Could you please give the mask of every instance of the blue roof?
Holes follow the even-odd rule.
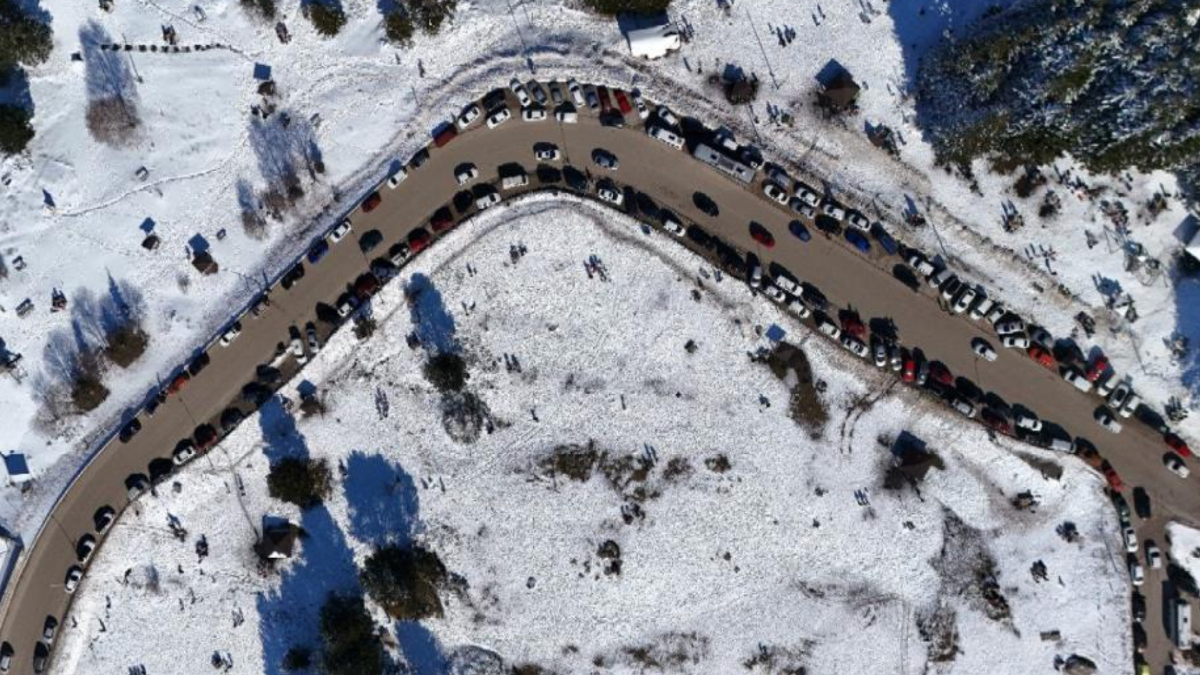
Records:
[[[23,454],[13,452],[3,456],[5,465],[8,473],[10,477],[15,478],[28,477],[30,474],[27,462]]]

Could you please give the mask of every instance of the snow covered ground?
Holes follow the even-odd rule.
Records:
[[[1196,579],[1200,579],[1200,530],[1180,524],[1176,522],[1168,523],[1167,531],[1170,547],[1168,553],[1171,560],[1185,569]]]
[[[510,664],[535,663],[558,672],[641,672],[647,657],[665,664],[664,672],[777,672],[802,666],[812,672],[923,673],[929,656],[921,627],[954,627],[959,652],[937,672],[1014,674],[1047,671],[1057,655],[1085,654],[1105,673],[1128,672],[1128,595],[1113,511],[1105,505],[1099,478],[1076,461],[1065,461],[1056,480],[1057,456],[998,442],[905,389],[883,390],[893,381],[811,335],[740,283],[721,277],[665,237],[592,205],[535,197],[464,224],[413,264],[373,302],[376,334],[360,343],[348,329],[336,334],[287,392],[316,388],[329,408],[322,417],[294,417],[274,400],[212,452],[142,501],[116,525],[77,594],[73,624],[62,633],[55,673],[119,672],[140,663],[151,673],[207,670],[215,652],[246,672],[280,673],[279,660],[292,645],[318,646],[315,610],[328,591],[356,588],[356,566],[380,542],[416,540],[437,552],[461,585],[442,594],[446,617],[412,625],[381,622],[419,673],[435,673],[454,652],[470,644],[496,652]],[[814,437],[789,418],[789,386],[750,356],[773,345],[763,334],[774,324],[805,349],[831,415]],[[474,442],[462,442],[462,427],[444,425],[444,402],[420,373],[429,350],[459,350],[469,365],[467,388],[489,408],[491,423]],[[332,498],[303,513],[266,495],[268,461],[305,453],[337,467]],[[538,468],[556,446],[592,442],[611,456],[653,459],[646,481],[615,487],[600,472],[581,484]],[[892,491],[881,487],[890,454],[876,439],[906,430],[923,439],[942,461],[918,487]],[[266,514],[293,518],[307,531],[296,556],[271,573],[258,574],[251,549],[260,520]],[[993,620],[975,579],[990,561],[1012,616]],[[609,539],[620,547],[621,573],[606,574],[597,549]],[[1019,511],[1010,500],[1026,489],[1041,503]],[[1082,536],[1070,545],[1054,532],[1069,520]],[[1034,580],[1030,565],[1041,560],[1049,579]],[[189,533],[180,541],[168,529],[172,518]],[[640,502],[631,496],[638,485],[655,495]],[[211,552],[202,560],[194,549],[201,536]],[[424,347],[408,348],[405,337],[415,332]],[[418,294],[406,304],[403,285]],[[1058,642],[1038,637],[1059,630]]]
[[[1168,270],[1185,215],[1178,202],[1145,226],[1141,206],[1158,187],[1175,190],[1169,176],[1132,176],[1129,190],[1110,180],[1085,178],[1093,185],[1108,183],[1130,210],[1130,233],[1120,234],[1099,215],[1100,201],[1081,200],[1050,178],[1064,205],[1057,219],[1042,224],[1035,213],[1046,187],[1025,201],[1012,196],[1011,179],[976,170],[979,193],[932,165],[930,149],[921,139],[906,90],[920,54],[946,30],[958,30],[993,3],[843,2],[739,0],[726,12],[708,0],[676,0],[670,14],[695,34],[679,55],[657,62],[631,61],[615,22],[598,19],[567,0],[461,1],[454,21],[436,38],[419,36],[412,50],[399,50],[382,43],[377,4],[358,0],[344,2],[349,23],[337,39],[322,40],[292,6],[279,6],[294,39],[282,45],[270,25],[251,19],[230,0],[147,0],[117,3],[111,14],[92,4],[44,0],[55,30],[56,49],[50,63],[29,72],[38,135],[28,155],[0,163],[0,252],[10,272],[0,284],[0,334],[6,348],[23,353],[31,377],[22,384],[0,380],[1,449],[26,452],[39,483],[28,493],[4,490],[0,521],[29,538],[92,444],[228,319],[228,308],[243,303],[336,214],[324,211],[335,194],[353,196],[428,139],[428,131],[468,100],[516,75],[546,79],[570,76],[633,87],[713,124],[723,122],[776,157],[795,159],[836,193],[870,203],[906,239],[944,257],[1058,335],[1071,334],[1075,313],[1087,310],[1100,325],[1095,340],[1156,406],[1176,394],[1193,406],[1188,388],[1196,385],[1195,350],[1174,361],[1165,340],[1177,330],[1198,342],[1200,282],[1125,271],[1123,241],[1136,240]],[[71,312],[49,313],[50,290],[61,288],[70,299],[83,287],[103,295],[110,277],[140,289],[151,339],[149,352],[128,370],[106,378],[112,394],[97,411],[56,426],[37,425],[34,386],[49,335],[70,328]],[[83,124],[95,64],[114,68],[134,92],[143,125],[139,139],[127,148],[110,149],[90,139]],[[272,224],[263,240],[248,239],[240,227],[239,181],[259,190],[278,175],[278,142],[290,143],[308,194],[284,223]],[[863,86],[859,114],[842,123],[821,121],[810,106],[818,74],[832,59],[846,67]],[[101,39],[160,45],[161,25],[173,24],[183,45],[219,43],[230,47],[186,54],[140,53],[107,61],[92,48],[83,64],[70,55]],[[731,110],[707,78],[731,63],[763,81],[758,103]],[[278,104],[294,121],[287,132],[252,122],[259,78],[269,76],[279,85]],[[891,125],[902,137],[899,162],[868,144],[862,129],[867,122]],[[1136,323],[1110,316],[1102,304],[1120,288],[1134,297],[1140,318]],[[187,251],[208,246],[222,270],[202,277],[189,266]],[[897,224],[910,199],[936,226],[909,232]],[[1001,206],[1009,199],[1025,217],[1026,227],[1010,235],[1002,230]],[[304,165],[314,145],[327,171],[309,183]],[[155,253],[138,246],[149,229],[164,242]],[[36,302],[34,313],[21,320],[13,310],[26,297]],[[774,108],[794,114],[794,127],[772,122]],[[795,29],[796,39],[781,43],[774,30]],[[1075,296],[1069,300],[1053,289],[1058,283]],[[202,23],[190,9],[197,3],[205,10]],[[1194,418],[1184,431],[1200,432]]]

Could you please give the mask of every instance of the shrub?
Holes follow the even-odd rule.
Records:
[[[456,9],[457,0],[410,0],[408,7],[414,22],[427,35],[435,35],[439,32],[442,25],[447,19],[452,19]]]
[[[109,391],[103,384],[98,376],[87,374],[81,374],[73,383],[71,389],[71,399],[74,406],[82,412],[87,412],[96,408],[107,398]]]
[[[384,23],[386,36],[392,42],[400,46],[407,47],[411,46],[415,29],[411,17],[407,11],[401,7],[397,7],[386,14]]]
[[[360,340],[365,340],[373,335],[377,326],[376,320],[372,317],[363,315],[358,315],[355,320],[353,330],[356,338]]]
[[[331,592],[322,608],[320,618],[321,633],[324,643],[323,665],[326,675],[377,675],[382,673],[383,654],[381,645],[374,632],[374,626],[361,598],[356,595],[342,595]]]
[[[289,457],[272,464],[268,478],[269,494],[274,498],[306,508],[318,505],[328,496],[330,489],[330,473],[326,461]]]
[[[438,589],[446,579],[446,569],[436,554],[418,546],[403,547],[387,546],[376,550],[365,562],[360,578],[363,587],[374,601],[380,605],[393,618],[400,620],[419,620],[432,616],[442,617],[443,610],[438,594]]]
[[[670,4],[670,0],[585,0],[585,4],[591,9],[597,13],[609,16],[615,16],[619,14],[646,15],[658,14],[666,11]]]
[[[440,392],[460,391],[463,387],[468,376],[465,363],[460,355],[453,353],[440,353],[429,359],[425,365],[423,371],[427,380]]]
[[[0,152],[7,154],[15,154],[23,151],[34,136],[34,131],[30,123],[29,111],[23,107],[4,104],[0,106]]]
[[[344,12],[340,6],[333,6],[320,3],[314,3],[306,7],[307,15],[317,32],[324,36],[329,37],[337,35],[345,24],[346,20]]]
[[[105,350],[105,355],[118,366],[126,368],[140,357],[144,352],[150,338],[137,324],[130,324],[114,331],[108,336],[108,345]]]

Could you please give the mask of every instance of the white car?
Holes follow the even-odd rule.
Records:
[[[526,122],[537,122],[546,120],[548,115],[546,109],[538,107],[534,107],[532,108],[525,108],[522,112],[522,119]]]
[[[476,201],[476,205],[479,210],[485,210],[501,201],[500,195],[495,192],[491,192],[479,197]]]
[[[967,287],[960,291],[950,307],[951,313],[957,315],[967,311],[977,296],[976,290]]]
[[[351,221],[347,218],[342,220],[334,229],[329,232],[328,239],[329,243],[335,244],[341,241],[352,229]]]
[[[306,334],[308,349],[314,354],[318,353],[321,349],[321,345],[315,324],[309,322],[306,326],[305,332]]]
[[[455,178],[459,186],[465,185],[476,179],[479,175],[479,172],[477,168],[474,164],[467,164],[459,167],[455,174]]]
[[[800,286],[791,278],[784,276],[777,276],[773,279],[775,284],[791,296],[798,297],[801,292]]]
[[[557,146],[547,144],[535,148],[535,158],[540,161],[556,161],[560,159],[561,154]]]
[[[647,134],[653,138],[677,150],[683,149],[684,144],[684,139],[680,136],[668,130],[656,125],[649,125],[647,128]]]
[[[1129,563],[1129,570],[1131,579],[1131,583],[1135,586],[1141,586],[1144,582],[1144,571],[1141,565],[1135,559],[1131,559]]]
[[[290,342],[290,352],[295,358],[298,364],[302,365],[306,363],[308,359],[307,355],[305,351],[303,342],[297,329]]]
[[[511,113],[507,107],[503,107],[493,112],[487,119],[487,125],[489,129],[493,129],[508,121],[511,117]]]
[[[639,90],[634,90],[631,95],[634,105],[637,110],[640,119],[644,120],[649,117],[650,112],[647,106],[643,100]]]
[[[666,124],[677,127],[679,124],[679,119],[666,105],[660,105],[656,112],[658,117]]]
[[[974,418],[977,412],[975,405],[966,399],[961,397],[955,397],[951,404],[952,408],[969,419]]]
[[[909,255],[907,260],[908,264],[919,274],[927,279],[936,273],[936,269],[932,263],[919,253],[914,252]]]
[[[618,206],[622,205],[624,197],[622,192],[614,187],[604,186],[598,188],[598,196],[603,200]]]
[[[583,94],[582,88],[574,78],[570,78],[567,83],[568,89],[577,107],[582,107],[586,105],[586,100]]]
[[[974,338],[971,343],[971,347],[973,352],[991,363],[997,359],[997,354],[993,347],[985,340],[981,338]]]
[[[800,318],[805,319],[811,315],[811,310],[802,302],[797,298],[789,303],[788,308]]]
[[[1145,554],[1148,564],[1151,569],[1161,569],[1163,565],[1162,552],[1153,541],[1147,541],[1145,549]]]
[[[240,335],[242,328],[240,322],[234,322],[225,332],[220,339],[220,344],[223,346],[229,346]]]
[[[1097,393],[1102,397],[1107,398],[1114,390],[1119,380],[1115,373],[1111,371],[1102,374],[1095,384]]]
[[[1008,335],[1020,333],[1024,335],[1025,324],[1021,319],[1015,317],[995,323],[995,329],[998,335]]]
[[[407,170],[402,167],[390,176],[387,181],[389,188],[394,189],[398,187],[408,176]]]
[[[1013,419],[1016,426],[1035,433],[1041,431],[1043,425],[1041,420],[1031,413],[1018,412],[1014,413]]]
[[[473,123],[482,113],[481,108],[476,104],[469,104],[457,118],[456,123],[460,130],[465,129]]]
[[[1061,370],[1061,375],[1065,381],[1071,384],[1079,390],[1086,393],[1091,391],[1093,385],[1077,369],[1066,367]]]
[[[1138,551],[1139,548],[1136,531],[1133,527],[1126,527],[1123,531],[1123,535],[1126,551],[1130,553],[1134,553]]]
[[[781,288],[769,283],[764,285],[763,290],[764,295],[765,295],[776,303],[785,303],[788,299],[787,295]]]
[[[1095,411],[1094,416],[1095,421],[1104,429],[1114,434],[1120,433],[1122,429],[1122,425],[1117,421],[1110,410],[1102,406]]]
[[[811,220],[816,217],[816,211],[814,207],[801,199],[800,197],[796,196],[791,199],[789,203],[790,208],[799,214]]]
[[[985,314],[985,320],[993,325],[1009,312],[1001,303],[995,303],[991,309]]]
[[[860,340],[855,337],[844,333],[841,337],[841,343],[848,351],[861,358],[867,358],[869,355],[868,347]]]
[[[1140,397],[1135,393],[1131,393],[1127,398],[1125,402],[1118,411],[1121,417],[1126,418],[1131,417],[1141,403]]]
[[[663,220],[662,225],[663,229],[669,233],[677,237],[684,237],[686,232],[684,227],[678,222],[668,217]]]
[[[510,88],[517,97],[522,107],[527,107],[532,103],[532,99],[521,82],[518,79],[514,78],[510,82]]]
[[[970,310],[969,315],[971,319],[977,321],[983,319],[990,310],[994,304],[992,300],[986,297],[980,296]]]
[[[753,288],[759,288],[762,284],[762,267],[757,264],[752,264],[749,276],[749,285]]]
[[[81,581],[83,576],[83,571],[81,567],[77,565],[72,565],[68,570],[65,578],[64,587],[64,591],[69,594],[73,594]]]
[[[193,445],[189,443],[185,444],[181,444],[173,453],[172,460],[175,465],[183,465],[193,457],[195,456],[195,450]]]
[[[555,114],[557,121],[564,124],[572,124],[577,123],[578,119],[577,112],[573,109],[560,108]]]
[[[869,233],[871,228],[870,221],[860,213],[856,212],[851,212],[848,217],[848,221],[849,225],[863,232]]]
[[[80,565],[85,565],[90,559],[96,548],[97,544],[95,537],[89,534],[85,534],[80,539],[76,547],[77,558]]]
[[[881,342],[874,342],[873,349],[874,362],[876,366],[882,368],[887,366],[889,361],[886,346]]]
[[[821,212],[826,215],[836,220],[841,221],[846,217],[846,212],[844,208],[830,200],[821,205]]]
[[[1126,405],[1130,397],[1134,395],[1131,387],[1128,382],[1121,382],[1112,392],[1107,398],[1109,405],[1115,410],[1119,411]]]
[[[355,296],[346,294],[336,309],[338,316],[344,319],[350,316],[359,305],[359,301]],[[313,339],[313,333],[310,333],[310,345]]]
[[[1164,458],[1164,465],[1173,473],[1182,478],[1187,478],[1190,474],[1190,469],[1183,463],[1182,459],[1173,453],[1168,453]]]
[[[774,201],[782,205],[786,205],[790,199],[790,195],[783,189],[772,182],[765,182],[763,189],[765,194]]]
[[[839,338],[841,334],[840,328],[826,317],[817,325],[820,332],[835,340]]]
[[[818,206],[820,199],[818,195],[813,191],[805,187],[802,186],[797,189],[797,196],[805,203],[814,208]]]

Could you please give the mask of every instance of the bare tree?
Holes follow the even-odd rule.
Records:
[[[120,52],[103,48],[113,42],[111,37],[96,21],[90,21],[80,29],[80,37],[86,69],[85,78],[88,100],[86,118],[88,130],[97,141],[113,146],[124,146],[136,140],[141,123],[135,79],[126,56]]]

